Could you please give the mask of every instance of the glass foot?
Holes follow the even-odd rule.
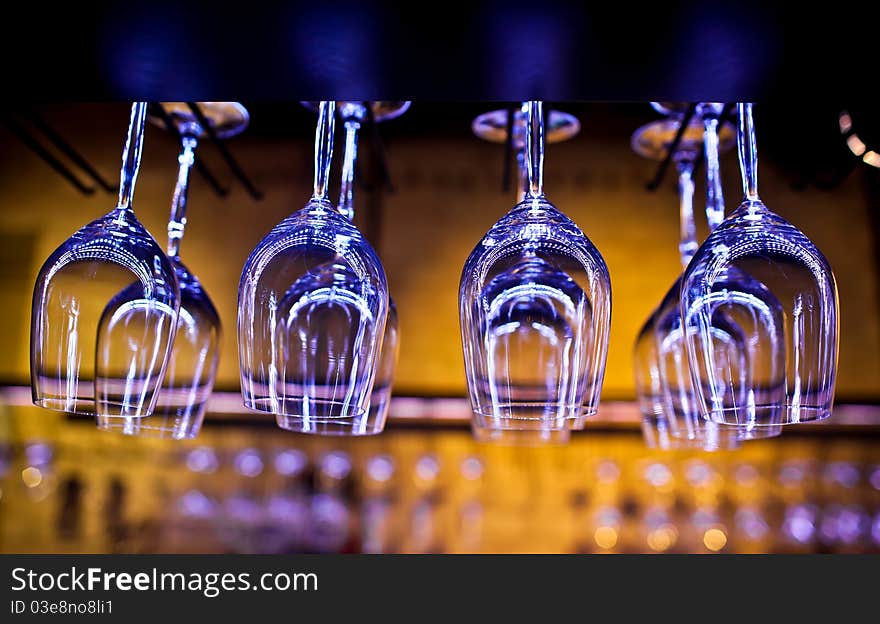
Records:
[[[226,139],[236,135],[245,130],[249,123],[249,114],[243,105],[237,102],[197,102],[198,107],[213,129],[218,138]],[[204,130],[186,102],[161,102],[160,104],[177,127],[180,134],[192,134],[199,138],[204,137]],[[150,116],[149,120],[156,125],[165,128],[163,119]]]
[[[507,122],[508,110],[501,109],[479,115],[472,123],[472,131],[478,137],[491,142],[500,143],[505,143],[507,139]],[[561,111],[551,110],[545,120],[545,142],[550,143],[558,143],[569,139],[577,135],[580,130],[580,123],[576,116]],[[514,126],[514,139],[513,144],[516,149],[524,148],[526,117],[520,109],[515,113]]]
[[[631,139],[632,149],[641,156],[654,160],[664,160],[680,126],[680,120],[671,118],[652,122],[642,126],[635,131]],[[701,121],[695,119],[690,122],[683,135],[678,147],[679,157],[689,158],[696,158],[702,151],[704,139],[704,127]],[[732,148],[735,144],[735,133],[733,128],[730,124],[726,123],[719,128],[719,153],[724,152]]]

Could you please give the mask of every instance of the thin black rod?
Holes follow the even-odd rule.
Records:
[[[71,145],[64,139],[33,110],[22,110],[21,114],[36,128],[61,152],[65,155],[105,191],[111,194],[118,192],[118,187],[108,181]]]
[[[725,123],[730,120],[736,103],[726,103],[718,118],[718,131],[720,133]],[[693,174],[695,175],[699,170],[701,164],[705,159],[705,146],[700,147],[700,151],[694,163]]]
[[[660,186],[677,150],[683,136],[695,113],[697,104],[693,103],[688,106],[688,108],[682,119],[673,141],[669,148],[665,157],[661,162],[653,179],[646,184],[645,188],[650,191],[654,191]]]
[[[511,161],[513,157],[515,115],[517,107],[515,104],[510,104],[507,109],[505,146],[504,155],[502,181],[502,191],[508,193],[510,188],[511,180]],[[519,106],[520,110],[522,106],[520,102]]]
[[[228,196],[229,190],[220,184],[220,183],[207,166],[202,163],[200,159],[196,155],[194,167],[197,171],[209,185],[218,196],[224,198]],[[150,104],[152,114],[161,119],[166,128],[176,139],[178,146],[180,145],[182,138],[178,128],[162,105],[154,102]]]
[[[4,115],[3,122],[12,133],[27,147],[35,153],[54,170],[63,177],[80,192],[85,195],[91,195],[95,192],[95,188],[85,184],[78,179],[75,174],[43,146],[20,125],[10,117]]]
[[[395,192],[391,179],[384,148],[372,108],[369,102],[363,102],[366,112],[366,119],[370,127],[371,139],[371,145],[375,156],[379,166],[379,173],[381,182],[389,193]]]
[[[208,136],[213,144],[215,145],[232,172],[253,199],[262,199],[263,195],[252,183],[221,139],[217,135],[214,129],[202,112],[197,103],[191,102],[187,102],[188,106],[193,113],[203,130]]]

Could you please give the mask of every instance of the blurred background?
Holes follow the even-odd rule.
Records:
[[[96,432],[91,424],[28,406],[30,301],[35,277],[46,256],[79,227],[115,207],[115,194],[82,194],[29,149],[8,124],[0,124],[0,375],[4,405],[0,417],[0,552],[767,552],[860,552],[880,549],[880,245],[880,170],[856,158],[839,130],[840,111],[850,110],[865,142],[880,148],[880,136],[861,107],[839,103],[756,106],[761,195],[767,205],[802,229],[829,258],[840,292],[841,338],[836,412],[830,420],[734,451],[714,454],[649,452],[641,438],[633,388],[631,350],[637,331],[680,272],[676,186],[671,169],[657,192],[645,190],[658,165],[633,153],[629,141],[634,129],[659,117],[647,103],[551,103],[581,119],[582,130],[574,139],[547,147],[545,186],[549,199],[576,222],[603,253],[613,280],[613,316],[603,403],[596,421],[564,447],[526,448],[477,444],[467,430],[468,410],[458,320],[458,286],[462,264],[485,231],[514,204],[515,186],[503,191],[504,148],[474,137],[470,120],[500,104],[415,102],[405,115],[379,127],[391,185],[383,181],[376,138],[363,132],[355,219],[382,258],[400,317],[401,347],[388,432],[372,440],[330,440],[296,436],[275,428],[272,419],[240,408],[235,327],[238,281],[246,257],[271,226],[303,205],[311,192],[314,115],[296,103],[244,103],[251,112],[251,127],[227,145],[263,198],[255,200],[231,174],[215,148],[206,141],[197,155],[229,192],[222,198],[194,172],[182,255],[213,298],[224,324],[216,397],[200,438],[191,442],[145,441]],[[115,185],[129,113],[128,103],[38,105],[32,109]],[[149,125],[134,204],[138,215],[157,239],[164,241],[179,146],[166,131]],[[727,209],[739,204],[741,191],[735,151],[721,158]],[[698,174],[697,206],[706,192]]]

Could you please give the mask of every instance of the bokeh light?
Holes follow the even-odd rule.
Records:
[[[727,536],[722,527],[714,527],[705,531],[703,538],[703,542],[707,549],[714,552],[717,552],[723,549],[727,543]]]

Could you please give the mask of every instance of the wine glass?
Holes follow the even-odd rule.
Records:
[[[335,102],[321,102],[315,144],[315,171],[313,196],[303,208],[283,220],[261,241],[245,263],[239,289],[238,334],[243,405],[253,410],[274,413],[279,427],[298,432],[316,432],[328,419],[360,417],[367,412],[372,388],[377,371],[389,305],[386,275],[375,252],[348,218],[340,214],[327,198],[327,185],[332,155]]]
[[[147,102],[133,103],[124,153],[118,203],[112,211],[81,228],[49,256],[38,274],[34,291],[31,333],[31,378],[34,404],[49,409],[109,418],[146,416],[152,413],[166,368],[177,323],[180,295],[178,281],[171,262],[134,214],[132,200],[141,156]]]
[[[484,113],[475,118],[472,124],[472,133],[485,140],[496,143],[508,143],[508,127],[512,131],[511,144],[516,151],[518,178],[518,187],[516,191],[516,201],[521,202],[527,198],[529,191],[529,178],[526,164],[525,141],[528,102],[523,102],[519,108],[513,110],[513,121],[508,119],[508,110],[501,109]],[[518,429],[494,429],[472,418],[472,432],[477,441],[519,446],[531,446],[547,444],[564,444],[570,440],[570,430],[583,428],[586,419],[582,417],[568,421],[568,427],[560,429],[551,426],[537,429],[530,426]],[[565,141],[575,136],[580,130],[580,123],[576,117],[570,114],[551,109],[546,116],[545,127],[545,141],[550,144]]]
[[[688,361],[701,414],[717,423],[763,427],[819,420],[830,416],[833,402],[838,346],[838,299],[834,276],[828,261],[804,234],[770,210],[759,199],[757,188],[757,157],[751,104],[739,103],[737,137],[745,200],[703,243],[685,273],[681,288],[681,314],[685,331]],[[732,318],[751,334],[748,371],[729,366],[710,340],[725,318]],[[741,284],[745,276],[749,281],[749,288],[731,288],[731,278]]]
[[[689,448],[712,450],[737,448],[741,443],[734,431],[727,431],[712,422],[701,428],[699,436],[675,436],[676,410],[690,411],[692,390],[689,376],[675,378],[669,373],[679,370],[683,350],[675,348],[681,344],[679,325],[670,312],[676,313],[680,277],[641,328],[634,346],[634,377],[642,421],[643,435],[649,447],[667,450]],[[678,189],[680,212],[680,233],[679,250],[682,266],[686,268],[697,247],[697,237],[693,209],[694,182],[693,177],[694,162],[703,147],[705,134],[707,141],[707,163],[709,159],[709,129],[695,119],[684,129],[673,157],[678,173]],[[670,117],[640,127],[632,136],[632,148],[640,155],[657,161],[665,158],[683,121],[683,114],[665,104],[663,108],[654,107]],[[736,349],[738,332],[724,335],[727,344]],[[712,188],[711,182],[706,214],[711,216]],[[725,132],[725,144],[729,145],[733,133]],[[715,158],[717,166],[717,133]]]
[[[399,352],[399,324],[396,305],[389,296],[388,313],[376,375],[370,397],[370,408],[363,414],[346,418],[334,418],[315,420],[315,427],[307,432],[327,435],[371,435],[383,432],[390,406],[392,386]],[[337,103],[337,109],[345,130],[345,147],[337,211],[352,222],[354,218],[354,180],[357,156],[358,134],[363,123],[368,117],[368,106],[374,123],[392,119],[404,113],[410,106],[410,101],[383,101],[365,102],[348,101]],[[305,103],[310,108],[317,110],[317,104]]]
[[[190,439],[196,437],[201,428],[207,403],[213,389],[219,358],[221,323],[213,303],[198,279],[180,260],[180,244],[186,227],[189,178],[197,146],[205,131],[186,102],[160,103],[181,140],[178,175],[172,199],[168,231],[167,254],[174,268],[180,287],[180,303],[179,318],[169,362],[153,414],[149,418],[123,419],[98,417],[98,428],[138,436],[177,439]],[[198,106],[219,139],[227,139],[242,132],[249,124],[248,111],[238,102],[201,102]],[[164,120],[151,117],[151,122],[164,127]]]
[[[492,227],[472,252],[463,269],[460,288],[460,312],[463,346],[470,398],[476,426],[494,429],[522,429],[559,430],[597,408],[607,352],[611,302],[610,279],[603,258],[578,227],[543,196],[544,123],[542,102],[532,101],[527,104],[526,146],[530,186],[528,196]]]
[[[779,418],[769,418],[762,428],[750,422],[735,424],[714,423],[705,418],[699,409],[688,364],[684,336],[685,329],[680,316],[680,277],[662,302],[658,312],[657,332],[662,384],[669,415],[670,431],[675,438],[698,442],[702,440],[714,446],[724,435],[738,441],[773,437],[782,433]],[[753,353],[756,344],[782,345],[782,307],[764,285],[733,268],[728,271],[728,292],[733,296],[761,301],[761,306],[752,306],[752,313],[744,324],[742,317],[735,318],[724,311],[719,311],[715,330],[711,336],[713,349],[718,355],[717,362],[725,370],[736,370],[741,380],[743,393],[751,391],[752,379],[756,379]],[[703,121],[707,179],[706,217],[710,233],[714,231],[724,218],[724,202],[719,169],[719,141],[718,118],[724,106],[717,103],[700,103],[696,109]],[[734,141],[731,133],[725,133],[724,148],[731,147]],[[782,348],[766,350],[777,363]],[[696,250],[695,244],[689,247],[688,261]],[[756,322],[756,311],[762,311]]]

